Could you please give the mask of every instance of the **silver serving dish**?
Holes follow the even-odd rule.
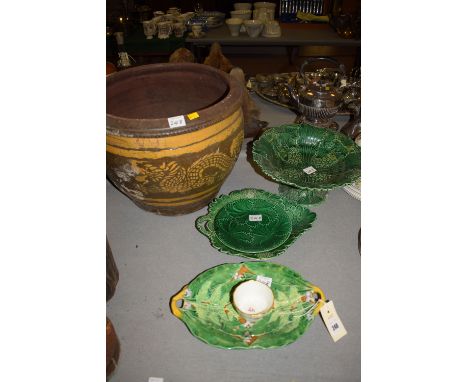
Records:
[[[287,85],[297,88],[303,87],[305,82],[299,72],[290,72],[288,73],[260,74],[249,78],[247,85],[249,90],[255,92],[258,96],[267,101],[276,105],[294,110],[300,113],[305,117],[308,111],[305,107],[300,111],[297,104],[291,96]],[[327,83],[341,91],[343,99],[342,103],[335,115],[348,116],[355,113],[353,104],[357,97],[360,101],[360,78],[358,82],[354,73],[357,69],[353,69],[350,76],[344,77],[340,71],[336,68],[322,68],[309,72],[303,72],[309,81]],[[353,89],[348,89],[351,85]]]

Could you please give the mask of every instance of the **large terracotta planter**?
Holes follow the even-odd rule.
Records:
[[[207,65],[185,63],[181,64],[159,64],[140,66],[109,75],[107,79],[107,174],[111,181],[141,208],[164,215],[175,215],[193,212],[207,205],[216,195],[235,164],[243,141],[243,122],[241,85],[224,73]],[[170,127],[168,118],[182,116],[186,126]]]

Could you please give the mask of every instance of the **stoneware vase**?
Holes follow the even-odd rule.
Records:
[[[244,138],[241,85],[233,78],[221,71],[206,65],[187,63],[170,63],[139,66],[107,76],[107,175],[113,184],[141,208],[163,215],[176,215],[189,213],[205,207],[215,196],[236,162]]]

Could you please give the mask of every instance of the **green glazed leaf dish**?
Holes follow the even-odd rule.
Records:
[[[244,262],[219,265],[202,273],[171,298],[170,304],[172,313],[183,321],[193,335],[202,341],[213,346],[226,349],[264,349],[281,347],[295,342],[308,329],[326,299],[320,288],[303,279],[301,275],[291,269],[281,265],[267,262]],[[240,316],[231,302],[233,289],[240,283],[248,280],[257,280],[270,285],[274,298],[274,304],[272,309],[258,320],[251,322]]]
[[[208,208],[208,213],[196,219],[196,228],[209,239],[212,246],[225,253],[249,258],[260,259],[275,257],[284,252],[303,232],[311,227],[317,215],[302,206],[277,195],[262,190],[252,189],[244,189],[231,192],[229,195],[222,195],[211,202]]]
[[[278,191],[280,195],[286,198],[302,205],[311,207],[323,203],[327,196],[328,192],[327,190],[313,189],[302,189],[295,187],[290,186],[283,184],[279,184]]]
[[[360,147],[345,135],[329,129],[320,128],[306,124],[292,124],[271,128],[263,133],[259,139],[253,143],[253,159],[260,167],[264,173],[279,182],[302,189],[311,189],[328,190],[354,183],[361,177],[360,162]]]

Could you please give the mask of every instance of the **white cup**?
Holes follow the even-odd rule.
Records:
[[[145,33],[147,39],[152,39],[156,32],[156,27],[152,19],[147,21],[144,21],[142,22],[144,31],[144,35]]]
[[[183,35],[185,31],[185,27],[183,23],[179,22],[173,24],[173,29],[175,37],[183,37]]]
[[[244,20],[243,24],[245,27],[250,38],[258,38],[263,29],[263,22],[259,20]]]
[[[272,309],[274,301],[274,296],[270,287],[256,280],[250,280],[241,283],[235,287],[232,297],[232,303],[237,312],[245,319],[251,322],[258,320]]]
[[[202,26],[200,25],[192,25],[192,30],[194,38],[195,37],[200,37],[202,33]]]
[[[165,39],[169,38],[171,33],[172,33],[172,27],[173,23],[169,21],[163,21],[158,24],[158,38],[161,39]]]
[[[231,36],[239,36],[240,29],[242,25],[244,20],[239,18],[229,18],[231,19],[226,19],[226,23],[230,31]]]

